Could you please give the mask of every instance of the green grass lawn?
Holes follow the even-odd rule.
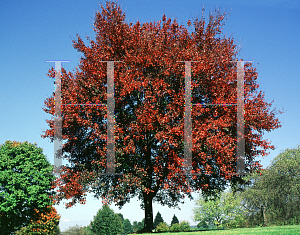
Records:
[[[191,232],[171,233],[156,233],[154,234],[161,235],[212,235],[249,235],[247,234],[256,235],[282,235],[280,234],[295,235],[300,234],[300,225],[289,225],[285,226],[276,226],[268,227],[248,228],[243,228],[226,230],[222,230],[204,231]]]

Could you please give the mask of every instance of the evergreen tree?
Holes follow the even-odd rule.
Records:
[[[128,220],[130,219],[125,219],[123,223],[124,233],[124,234],[128,234],[133,233],[133,228],[130,221]]]
[[[109,208],[109,205],[105,205],[98,211],[96,216],[94,216],[94,220],[91,223],[91,228],[94,233],[98,235],[115,235],[119,234],[123,232],[123,226],[122,221],[119,215],[115,214],[113,210]]]
[[[171,226],[174,224],[179,224],[179,221],[175,214],[174,214],[171,222]]]
[[[164,222],[164,221],[160,213],[161,212],[157,212],[157,213],[154,220],[154,228],[156,228],[159,223]]]

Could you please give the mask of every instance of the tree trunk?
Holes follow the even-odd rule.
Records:
[[[262,212],[263,214],[264,226],[266,227],[267,226],[267,222],[266,211],[266,207],[264,204]]]
[[[151,233],[153,228],[153,212],[152,201],[153,197],[149,195],[144,194],[145,213],[145,223],[143,231]]]

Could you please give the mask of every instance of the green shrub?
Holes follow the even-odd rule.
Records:
[[[181,228],[181,226],[177,223],[173,224],[170,228],[170,231],[173,232],[178,232],[182,231]]]
[[[186,231],[184,232],[189,231],[191,230],[191,229],[188,221],[183,221],[179,223],[180,227],[181,227],[181,231]]]
[[[197,224],[197,228],[203,230],[208,230],[209,229],[209,225],[204,221],[202,221]]]
[[[168,226],[165,222],[162,222],[158,224],[156,228],[157,231],[160,232],[168,232],[169,231],[169,227]]]
[[[223,224],[218,226],[221,228],[239,228],[246,227],[246,222],[243,215],[238,215],[233,219],[224,220],[222,223]]]
[[[300,217],[296,217],[296,215],[294,218],[290,218],[288,221],[288,224],[291,225],[295,225],[300,224]]]

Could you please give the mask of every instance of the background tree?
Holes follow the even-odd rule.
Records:
[[[52,200],[51,198],[54,194],[52,186],[55,177],[52,174],[53,167],[51,165],[47,160],[42,149],[37,147],[37,145],[26,142],[8,141],[0,146],[0,231],[5,234],[9,234],[14,231],[21,229],[21,227],[27,226],[32,220],[35,221],[41,214],[39,213],[46,213],[50,210],[48,206],[52,206]]]
[[[252,180],[252,185],[246,189],[242,194],[244,199],[244,204],[248,211],[247,217],[251,225],[258,225],[254,218],[258,218],[258,223],[266,226],[269,224],[275,224],[279,225],[292,223],[300,223],[300,176],[300,146],[294,149],[287,149],[274,158],[270,166],[260,175],[256,174],[247,176],[247,180]]]
[[[241,205],[243,200],[240,192],[233,192],[230,190],[229,192],[225,192],[223,193],[223,197],[221,203],[222,209],[223,207],[223,212],[224,216],[221,218],[223,219],[222,223],[221,223],[223,227],[232,228],[242,227],[244,226],[244,222],[245,208]]]
[[[60,216],[57,212],[54,206],[52,206],[50,212],[46,213],[39,213],[36,209],[36,213],[39,214],[39,218],[35,221],[32,220],[30,224],[28,226],[24,227],[19,231],[15,234],[20,235],[26,235],[30,234],[41,235],[53,235],[60,234],[59,224]]]
[[[138,224],[138,231],[142,231],[145,226],[145,218],[143,218],[142,221],[138,222],[137,226]]]
[[[82,235],[94,235],[94,233],[92,231],[90,226],[88,225],[89,226],[85,226],[84,225],[83,230],[85,233]]]
[[[137,221],[133,221],[132,227],[133,227],[134,232],[136,232],[140,229],[138,227],[138,222]]]
[[[123,223],[124,233],[125,234],[129,234],[134,232],[132,231],[134,231],[130,221],[129,219],[125,219]]]
[[[106,205],[103,205],[101,209],[99,210],[91,223],[91,228],[94,233],[98,235],[115,235],[119,234],[123,232],[123,224],[121,219],[119,215],[115,214],[113,210],[108,207],[110,206]]]
[[[124,219],[124,217],[122,213],[117,213],[117,214],[121,219],[123,226],[124,231],[123,234],[127,234],[133,232],[132,226],[130,221],[128,219]]]
[[[66,231],[61,233],[61,235],[93,235],[96,233],[93,233],[90,227],[91,226],[87,226],[81,227],[78,225],[70,227]]]
[[[233,194],[233,192],[223,192],[219,198],[208,198],[204,199],[201,195],[196,202],[196,206],[193,210],[194,216],[194,221],[199,221],[202,225],[205,224],[209,225],[210,227],[214,227],[214,226],[218,227],[227,225],[229,227],[237,227],[242,221],[243,214],[244,212],[241,206],[241,201],[242,201],[241,197],[237,194]]]
[[[159,211],[158,211],[155,217],[154,222],[154,228],[156,228],[159,223],[163,223],[164,221]]]
[[[259,187],[257,183],[257,181],[261,178],[260,174],[255,173],[250,176],[246,176],[248,180],[251,176],[251,180],[253,185],[245,189],[243,193],[243,203],[247,213],[245,215],[245,219],[247,220],[247,224],[252,226],[255,225],[263,225],[267,226],[267,221],[266,210],[268,202],[267,197],[267,189],[263,187]]]
[[[171,225],[172,226],[174,224],[179,224],[179,221],[175,214],[174,214],[172,218]]]
[[[266,187],[270,190],[268,195],[269,207],[267,213],[269,215],[270,221],[276,224],[280,223],[287,224],[292,222],[292,220],[297,220],[300,224],[300,146],[293,149],[287,149],[276,157],[273,160],[270,166],[263,175]]]
[[[107,104],[107,64],[100,61],[123,61],[114,65],[115,107],[115,150],[116,172],[123,175],[103,175],[106,171],[106,144],[107,132],[106,127],[107,109],[105,105],[78,106],[62,105],[63,156],[72,164],[63,168],[57,183],[59,190],[57,200],[73,199],[67,206],[83,201],[87,192],[92,192],[98,198],[102,198],[121,207],[133,197],[138,196],[141,201],[141,206],[145,211],[145,231],[151,231],[153,227],[153,201],[175,208],[186,196],[192,199],[191,192],[199,190],[205,195],[215,194],[223,190],[227,184],[234,185],[243,181],[241,176],[236,173],[236,106],[193,106],[192,118],[193,122],[192,173],[197,173],[190,178],[186,173],[186,166],[184,156],[184,117],[185,97],[184,65],[176,61],[200,61],[192,64],[192,103],[236,103],[237,72],[235,64],[230,61],[236,60],[237,52],[232,37],[221,37],[224,14],[217,12],[209,16],[209,21],[205,23],[205,17],[193,19],[193,29],[189,30],[164,16],[157,22],[128,24],[125,20],[125,15],[115,2],[107,2],[105,7],[101,5],[102,11],[96,13],[94,27],[96,40],[89,39],[90,47],[79,37],[74,41],[74,47],[83,54],[78,69],[73,73],[62,70],[62,84],[63,104],[78,103]],[[258,92],[257,73],[249,62],[245,67],[245,111],[246,173],[259,170],[261,166],[255,160],[255,156],[267,154],[266,150],[275,148],[262,138],[262,132],[274,130],[280,126],[275,112],[270,110],[271,104],[265,102],[263,93]],[[54,96],[45,100],[45,112],[55,115]],[[54,120],[47,120],[50,127],[43,136],[53,140],[54,132]],[[51,79],[56,76],[53,68],[48,72]],[[188,26],[192,25],[189,19]]]
[[[135,221],[133,221],[133,226],[132,224],[134,232],[136,232],[141,231],[144,227],[144,223],[145,219],[144,218],[141,222]]]

